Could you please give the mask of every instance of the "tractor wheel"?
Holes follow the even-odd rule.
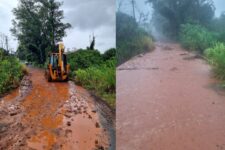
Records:
[[[64,82],[68,82],[69,81],[69,77],[67,76],[65,80],[64,78]]]
[[[49,83],[50,81],[51,83],[52,79],[50,75],[49,71],[46,71],[46,77]]]

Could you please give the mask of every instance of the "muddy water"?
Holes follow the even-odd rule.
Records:
[[[158,43],[154,51],[137,57],[118,67],[117,70],[117,116],[116,120],[117,134],[117,150],[135,150],[139,149],[160,150],[214,150],[225,149],[225,98],[223,94],[219,93],[213,88],[217,81],[213,77],[208,64],[203,60],[199,59],[192,54],[185,51],[178,45],[174,44],[162,44]]]
[[[99,116],[94,104],[93,99],[87,91],[81,87],[77,86],[72,82],[47,82],[45,79],[43,70],[29,68],[31,74],[30,79],[32,82],[32,90],[29,91],[25,97],[21,97],[20,90],[22,89],[18,89],[1,99],[0,110],[0,132],[3,133],[0,137],[0,149],[27,149],[48,150],[53,149],[72,150],[85,150],[103,148],[109,148],[109,139],[107,130],[102,127]],[[18,111],[12,115],[9,114],[9,110],[12,106]]]

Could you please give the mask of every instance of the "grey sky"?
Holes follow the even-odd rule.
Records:
[[[65,44],[66,48],[85,48],[89,45],[90,41],[90,35],[94,34],[96,37],[96,48],[103,52],[104,51],[110,48],[115,47],[115,0],[64,0],[62,8],[64,12],[65,19],[63,21],[71,24],[72,28],[67,31],[67,37],[64,38],[63,41]],[[9,42],[10,45],[15,51],[17,46],[17,41],[13,40],[14,39],[11,35],[9,30],[11,26],[11,21],[13,18],[12,9],[17,6],[18,0],[0,0],[0,22],[1,20],[0,29],[0,33],[3,33],[9,36],[10,41]],[[63,1],[59,0],[57,1]]]
[[[136,14],[136,18],[138,18],[138,14],[140,14],[137,12],[141,11],[145,13],[147,12],[151,13],[152,12],[151,7],[151,6],[145,3],[147,1],[145,0],[135,0],[136,4],[136,9],[135,7],[136,11],[135,10]],[[119,3],[122,2],[122,5],[120,9],[121,10],[126,13],[132,15],[132,13],[131,0],[117,0],[116,6],[117,4],[117,8],[118,10]],[[216,10],[215,14],[217,17],[220,16],[221,12],[225,11],[225,0],[213,0],[216,8]]]

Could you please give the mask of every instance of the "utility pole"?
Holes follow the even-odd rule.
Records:
[[[133,17],[136,21],[135,12],[135,7],[134,9],[135,5],[134,7],[135,3],[135,2],[136,1],[132,0],[131,1],[133,12]]]
[[[6,49],[7,53],[9,49],[8,48],[8,36],[5,36],[5,39]]]

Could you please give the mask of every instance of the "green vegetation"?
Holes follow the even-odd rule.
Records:
[[[212,64],[216,77],[220,79],[225,80],[225,48],[224,44],[225,40],[225,31],[224,27],[223,29],[220,27],[224,25],[225,25],[225,18],[220,17],[222,18],[216,20],[219,21],[217,22],[212,23],[212,26],[208,28],[200,25],[193,25],[187,24],[182,26],[181,32],[181,36],[180,40],[183,46],[188,49],[200,52],[201,54],[205,54],[205,55],[209,61],[210,64]],[[223,25],[217,23],[222,22],[222,20],[224,21]]]
[[[205,49],[206,49],[212,46],[216,42],[216,38],[215,34],[214,34],[206,29],[206,28],[200,25],[192,24],[185,24],[181,26],[180,39],[181,44],[186,48],[192,50],[199,51],[197,52],[203,53]]]
[[[21,79],[23,75],[23,68],[19,61],[16,57],[9,55],[6,51],[1,48],[0,49],[0,84],[0,96],[8,91],[13,88],[16,88],[18,86]]]
[[[13,21],[13,27],[11,30],[12,34],[17,38],[19,42],[19,46],[17,50],[17,55],[21,60],[25,60],[30,62],[34,62],[38,64],[44,64],[47,58],[48,53],[54,49],[55,43],[59,42],[66,35],[65,30],[72,26],[68,23],[63,23],[62,20],[64,17],[63,12],[60,8],[62,3],[58,2],[54,0],[19,0],[18,7],[13,9],[13,11],[15,18]]]
[[[68,60],[70,65],[72,69],[73,70],[84,69],[89,67],[92,66],[98,65],[102,63],[103,61],[103,59],[99,51],[95,50],[87,50],[81,49],[75,52],[71,53],[68,54]]]
[[[221,79],[225,80],[225,50],[224,46],[225,42],[225,13],[222,13],[220,17],[215,17],[215,7],[213,1],[214,0],[154,0],[146,0],[151,4],[153,8],[153,12],[152,21],[156,29],[162,34],[170,39],[180,42],[184,48],[197,52],[200,54],[204,54],[213,66],[216,76]]]
[[[208,25],[212,20],[214,16],[215,6],[214,8],[213,1],[211,0],[148,0],[146,1],[153,5],[152,6],[154,10],[153,12],[152,19],[154,25],[156,29],[163,34],[171,39],[178,39],[179,34],[180,30],[182,24],[191,23],[198,23],[204,25]]]
[[[121,12],[117,12],[116,15],[116,35],[117,51],[117,55],[118,65],[121,64],[129,59],[134,56],[138,54],[152,50],[154,47],[153,41],[151,36],[143,29],[140,27],[133,17],[130,16]]]
[[[180,41],[182,45],[186,48],[190,50],[193,50],[205,55],[209,61],[210,65],[211,63],[216,76],[220,79],[225,80],[225,45],[224,47],[225,41],[225,16],[223,13],[220,18],[216,18],[207,26],[205,26],[197,24],[188,24],[182,25],[180,33]]]
[[[216,74],[219,79],[225,80],[225,44],[221,43],[216,43],[215,46],[214,46],[210,48],[206,49],[205,53],[207,57],[209,60],[209,61],[213,66],[214,70]]]
[[[95,50],[80,50],[68,54],[68,63],[71,64],[71,69],[72,73],[71,76],[74,80],[75,77],[75,82],[94,92],[95,94],[99,96],[107,102],[110,106],[115,107],[115,91],[116,85],[115,87],[116,81],[116,68],[115,49],[109,49],[109,50],[104,53],[105,54],[100,54],[99,51]]]

